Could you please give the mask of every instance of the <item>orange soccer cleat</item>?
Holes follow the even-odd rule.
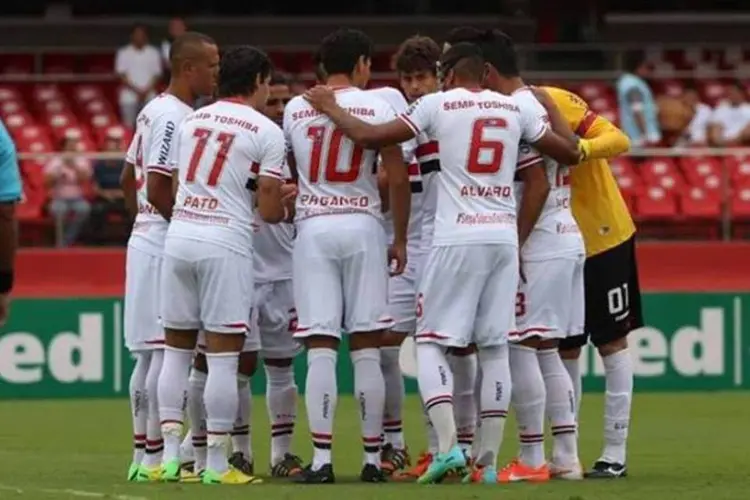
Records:
[[[524,481],[529,482],[544,482],[549,481],[550,477],[549,467],[545,464],[536,468],[531,467],[523,463],[519,459],[514,459],[511,463],[502,469],[498,474],[498,482],[503,483],[520,482]]]
[[[415,465],[408,469],[403,471],[404,472],[395,471],[392,478],[397,481],[414,481],[418,478],[423,475],[432,462],[433,457],[431,453],[425,452],[421,452]]]

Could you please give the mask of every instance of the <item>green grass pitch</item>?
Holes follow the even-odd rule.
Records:
[[[341,484],[306,487],[274,482],[256,486],[217,486],[126,483],[125,477],[130,458],[131,431],[127,400],[2,401],[0,409],[0,500],[42,500],[96,498],[126,500],[187,500],[219,497],[223,500],[255,498],[263,499],[326,500],[332,495],[360,500],[406,499],[413,495],[428,494],[432,500],[482,499],[587,500],[707,500],[748,498],[750,483],[750,434],[746,431],[750,418],[750,396],[742,393],[703,393],[699,394],[637,394],[634,402],[629,455],[630,478],[614,481],[552,482],[541,485],[467,485],[451,484],[422,486],[410,484],[363,485],[355,480],[361,465],[359,425],[354,402],[349,396],[340,398],[337,412],[334,447],[335,470]],[[585,395],[581,423],[581,458],[587,466],[596,459],[601,445],[602,398],[598,395]],[[267,471],[269,428],[263,399],[255,397],[253,438],[257,470],[263,474]],[[415,454],[424,447],[425,437],[417,397],[409,396],[405,413],[407,440]],[[296,432],[295,451],[307,459],[311,452],[303,414]],[[507,461],[517,450],[514,423],[509,421],[501,462]]]

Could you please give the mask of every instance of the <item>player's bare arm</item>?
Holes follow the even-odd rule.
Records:
[[[597,159],[610,159],[629,151],[631,144],[628,136],[608,120],[601,116],[597,116],[591,125],[585,132],[584,137],[580,142],[580,148],[584,155],[584,160]]]
[[[404,162],[401,148],[397,145],[383,147],[380,152],[382,161],[381,165],[387,174],[390,205],[393,220],[394,234],[394,241],[390,253],[391,261],[395,261],[395,266],[392,270],[394,275],[402,273],[405,269],[407,256],[406,251],[408,225],[411,208],[411,190],[407,168]]]
[[[518,228],[519,245],[520,249],[524,244],[531,233],[541,214],[551,188],[546,172],[544,161],[540,158],[538,162],[517,172],[523,184],[523,194],[518,214],[517,224]]]
[[[401,143],[414,138],[415,134],[402,120],[396,119],[383,124],[375,125],[365,122],[353,116],[337,104],[334,93],[328,86],[316,86],[306,92],[304,97],[311,105],[316,110],[327,115],[345,135],[361,146],[372,149]]]
[[[532,143],[533,147],[542,153],[565,165],[574,165],[578,163],[581,155],[577,145],[572,145],[570,141],[550,128],[548,128],[544,134],[535,142]]]
[[[532,87],[532,91],[534,95],[544,107],[548,114],[552,130],[570,141],[573,145],[578,146],[578,139],[571,129],[567,121],[553,99],[543,88],[537,87]]]
[[[377,172],[377,177],[378,189],[381,200],[381,210],[384,214],[390,210],[390,204],[389,187],[387,174],[385,170],[379,165]]]
[[[282,201],[282,187],[283,181],[269,176],[262,175],[257,178],[257,210],[263,220],[268,223],[273,224],[281,222],[288,217],[288,210]]]
[[[170,222],[174,203],[174,198],[172,180],[172,176],[157,172],[147,172],[147,185],[148,201],[159,213],[166,220]]]
[[[135,217],[138,213],[137,192],[135,178],[135,168],[133,164],[129,162],[126,162],[120,176],[120,185],[123,191],[125,205],[131,217]]]

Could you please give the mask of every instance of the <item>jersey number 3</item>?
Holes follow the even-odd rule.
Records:
[[[234,134],[223,132],[219,132],[216,136],[216,140],[219,144],[217,152],[206,180],[206,185],[210,187],[215,187],[219,180],[224,167],[231,147],[235,138]],[[207,143],[214,133],[214,131],[206,128],[195,128],[193,135],[197,141],[189,162],[185,180],[187,184],[195,181],[196,174],[204,154]]]
[[[324,162],[324,178],[326,182],[337,183],[350,183],[355,181],[359,176],[364,152],[362,147],[355,144],[348,162],[343,170],[338,169],[341,144],[344,136],[340,129],[321,126],[310,126],[307,131],[307,135],[312,141],[312,147],[310,161],[310,183],[319,183],[321,166]],[[325,142],[328,146],[325,161],[323,157],[323,146]]]
[[[484,139],[483,136],[486,129],[491,128],[502,129],[507,128],[507,122],[500,118],[487,118],[475,120],[472,127],[472,132],[470,146],[466,164],[468,172],[472,174],[496,174],[501,168],[504,150],[504,143],[499,140],[494,140]],[[490,155],[489,159],[484,157]]]

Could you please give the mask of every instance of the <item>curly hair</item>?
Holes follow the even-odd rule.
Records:
[[[437,69],[437,64],[441,55],[441,50],[438,44],[431,37],[416,35],[409,38],[402,43],[393,57],[392,63],[393,69],[400,73],[429,72],[436,75]]]

